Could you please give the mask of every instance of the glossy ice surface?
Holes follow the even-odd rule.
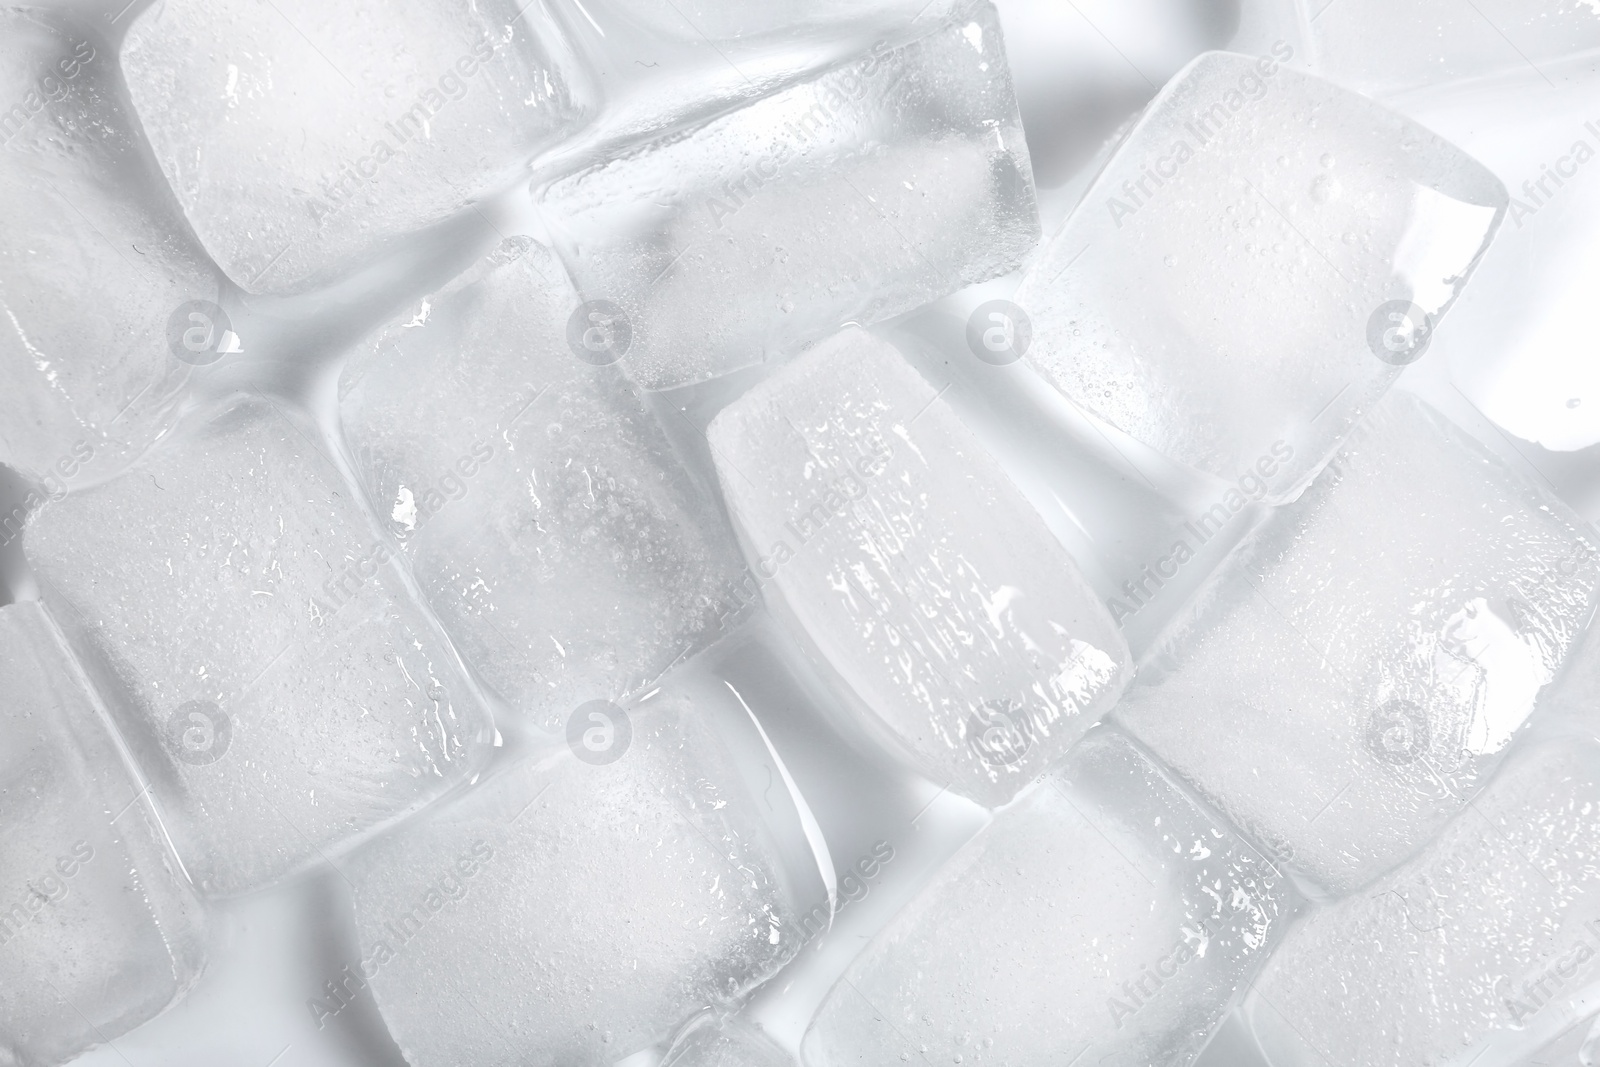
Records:
[[[1243,982],[1265,958],[1287,919],[1286,882],[1267,860],[1172,785],[1159,769],[1119,734],[1095,730],[1018,805],[1002,813],[952,861],[860,956],[824,1003],[803,1044],[808,1067],[890,1064],[920,1057],[934,1063],[1021,1064],[1088,1062],[1127,1067],[1190,1064]]]
[[[518,710],[555,729],[571,710],[588,699],[621,699],[722,632],[719,606],[740,568],[735,544],[669,448],[663,432],[618,367],[587,363],[568,345],[567,322],[579,309],[576,294],[547,250],[525,239],[507,242],[486,260],[360,345],[345,368],[341,389],[342,422],[368,495],[393,535],[400,539],[423,593],[466,658]]]
[[[1354,897],[1310,918],[1293,931],[1258,982],[1248,1008],[1254,1024],[1284,1064],[1334,1062],[1354,1067],[1516,1062],[1574,1023],[1573,1009],[1600,979],[1600,856],[1594,829],[1600,801],[1600,740],[1567,739],[1522,750],[1474,803],[1414,860]]]
[[[356,887],[362,976],[370,980],[385,1018],[411,1067],[444,1067],[460,1063],[548,1067],[609,1064],[665,1038],[703,1004],[723,1004],[772,972],[798,948],[791,905],[770,846],[726,752],[697,709],[664,694],[628,710],[628,728],[590,746],[584,762],[567,753],[514,763],[463,796],[357,854],[346,868]]]
[[[121,56],[130,92],[160,165],[204,245],[233,281],[250,292],[292,291],[373,254],[384,242],[437,222],[508,181],[517,165],[574,128],[581,118],[581,92],[570,85],[563,43],[540,6],[497,0],[354,0],[334,6],[310,0],[236,4],[199,0],[166,0],[145,10],[131,28]]]
[[[252,889],[326,858],[441,793],[473,772],[490,725],[454,657],[402,586],[389,543],[372,530],[310,430],[264,398],[249,395],[188,426],[124,476],[49,506],[28,531],[26,546],[47,602],[106,687],[108,703],[152,785],[153,795],[187,871],[205,892],[222,894]]]
[[[217,301],[221,277],[199,249],[158,172],[144,165],[137,119],[122,105],[115,53],[102,41],[37,9],[9,8],[0,15],[0,99],[16,105],[0,112],[0,198],[7,216],[0,230],[0,461],[42,483],[41,498],[111,473],[139,452],[164,426],[194,364],[177,359],[169,340],[169,322],[187,301]]]
[[[1482,785],[1591,620],[1600,586],[1600,552],[1591,529],[1557,500],[1527,483],[1415,399],[1397,392],[1384,402],[1300,501],[1274,512],[1154,655],[1116,718],[1289,864],[1335,892],[1348,892],[1376,877],[1426,842]]]
[[[539,194],[541,209],[584,299],[615,301],[627,315],[633,335],[623,365],[644,387],[659,389],[703,380],[792,351],[850,321],[873,323],[1017,267],[1039,238],[1031,172],[993,8],[982,3],[964,6],[953,18],[910,26],[915,38],[905,43],[880,42],[861,58],[773,93],[694,128],[628,149],[605,162],[555,181]]]
[[[6,692],[0,718],[0,1063],[22,1067],[59,1063],[154,1016],[189,988],[203,967],[201,919],[181,872],[167,855],[148,804],[124,766],[96,700],[45,612],[35,603],[0,607],[0,673]]]
[[[985,804],[1001,804],[1058,757],[1115,702],[1131,672],[1126,644],[1066,552],[974,436],[891,346],[855,328],[822,342],[721,413],[708,431],[724,494],[745,538],[753,574],[867,708],[893,745],[929,777]]]
[[[1207,52],[1167,85],[1120,145],[1072,215],[1031,265],[1015,300],[1033,322],[1028,361],[1074,403],[1170,458],[1230,483],[1254,479],[1270,501],[1293,499],[1407,364],[1425,356],[1428,333],[1462,286],[1502,215],[1507,194],[1495,176],[1453,146],[1374,102],[1283,65],[1294,52],[1288,45],[1260,57]]]

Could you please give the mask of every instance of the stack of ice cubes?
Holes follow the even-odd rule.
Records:
[[[1600,1054],[1600,537],[1547,457],[1596,445],[1578,373],[1551,371],[1546,337],[1580,337],[1587,180],[1596,25],[1586,6],[1343,1],[1314,12],[1273,0],[1172,14],[1263,52],[1163,55],[1164,88],[1117,44],[1129,13],[1067,4],[1146,84],[1036,120],[1118,130],[1090,164],[1036,185],[1004,38],[1051,5],[979,1],[360,0],[355,4],[77,1],[0,11],[0,575],[28,565],[0,604],[0,1066],[145,1062],[193,1058],[154,1017],[228,999],[216,965],[274,900],[317,919],[318,978],[288,1005],[302,1022],[271,1061],[610,1067],[835,1067],[897,1063],[1485,1067]],[[1135,662],[1116,562],[1204,498],[1141,590],[1192,566],[1195,594]],[[1142,482],[1146,506],[1112,522],[1074,479],[1023,477],[995,426],[965,413],[1012,404],[1053,429],[1028,462]],[[1580,139],[1542,170],[1508,154],[1480,164],[1473,102],[1494,98],[1497,129],[1537,98]],[[1538,401],[1485,401],[1486,382],[1512,377],[1496,347],[1537,363]],[[1509,212],[1514,237],[1486,285],[1470,280]],[[888,850],[865,883],[848,859],[863,838]]]

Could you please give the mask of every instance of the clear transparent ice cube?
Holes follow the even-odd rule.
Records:
[[[236,5],[208,0],[168,0],[144,9],[131,26],[121,54],[129,91],[163,170],[204,245],[233,281],[251,293],[304,289],[379,251],[384,243],[440,221],[510,180],[519,165],[575,128],[583,117],[582,87],[574,88],[565,45],[542,6],[499,0],[357,0],[334,7],[311,0]]]
[[[193,239],[158,170],[144,166],[138,120],[122,102],[115,54],[100,37],[83,33],[53,12],[18,8],[0,14],[0,134],[0,201],[6,205],[6,224],[0,231],[0,461],[42,484],[40,498],[110,473],[142,451],[165,427],[195,365],[175,357],[168,324],[193,300],[216,304],[223,280]]]
[[[1284,877],[1222,822],[1196,805],[1126,738],[1104,727],[1091,733],[1056,770],[972,840],[875,939],[830,993],[803,1040],[802,1051],[810,1067],[877,1066],[908,1060],[971,1064],[1089,1063],[1128,1067],[1180,1067],[1191,1063],[1285,925],[1289,900]]]
[[[362,978],[369,981],[391,1031],[412,1067],[609,1064],[664,1040],[707,1004],[723,1006],[772,973],[799,948],[794,905],[774,846],[723,744],[698,707],[663,692],[624,711],[612,704],[591,729],[610,731],[603,743],[578,743],[545,759],[516,759],[452,801],[358,852],[346,869],[355,886]]]
[[[585,699],[618,699],[637,690],[720,633],[718,603],[739,570],[738,551],[709,498],[690,481],[636,390],[615,366],[591,366],[568,345],[568,323],[580,310],[575,292],[547,249],[517,238],[409,314],[361,344],[347,365],[340,385],[342,422],[368,495],[402,546],[422,591],[468,662],[514,707],[553,729]]]
[[[1310,916],[1290,932],[1244,1004],[1254,1029],[1275,1062],[1291,1067],[1332,1062],[1348,1067],[1508,1065],[1547,1043],[1576,1021],[1573,1012],[1600,984],[1600,837],[1596,832],[1596,811],[1600,809],[1600,742],[1591,736],[1520,747],[1489,786],[1421,854],[1363,892]]]
[[[1218,573],[1149,658],[1114,718],[1288,864],[1331,891],[1346,893],[1376,878],[1424,844],[1480,788],[1555,676],[1594,612],[1600,581],[1600,557],[1588,526],[1548,494],[1529,484],[1419,401],[1398,391],[1387,398],[1298,502],[1275,511]]]
[[[38,604],[25,602],[0,608],[0,674],[8,687],[0,722],[0,1062],[18,1067],[46,1067],[67,1061],[86,1048],[116,1038],[163,1011],[189,988],[204,966],[202,917],[183,874],[170,857],[143,791],[127,771],[98,702],[49,617]]]
[[[1425,355],[1432,330],[1467,278],[1500,221],[1508,196],[1491,172],[1427,130],[1361,96],[1282,65],[1279,53],[1258,58],[1212,51],[1191,62],[1151,103],[1064,225],[1033,260],[1014,299],[1032,321],[1028,361],[1071,401],[1148,446],[1187,466],[1229,482],[1258,477],[1272,502],[1293,499],[1407,364]]]
[[[707,431],[725,498],[742,532],[757,583],[863,704],[879,737],[933,779],[985,804],[1003,804],[1113,706],[1132,672],[1127,644],[1069,555],[969,429],[890,345],[853,327],[814,347],[720,413]]]
[[[373,531],[311,429],[254,394],[201,413],[126,474],[48,506],[29,529],[26,548],[45,598],[91,670],[146,776],[179,855],[198,886],[212,895],[246,891],[318,862],[440,795],[475,771],[492,726],[451,650],[409,596],[388,541]]]
[[[796,82],[694,127],[626,149],[608,160],[548,183],[537,195],[556,246],[586,300],[612,300],[627,314],[633,336],[623,365],[645,388],[660,389],[704,380],[787,353],[852,321],[869,323],[895,316],[958,289],[1011,271],[1030,252],[1040,235],[1031,172],[994,9],[982,2],[914,30],[917,36]]]

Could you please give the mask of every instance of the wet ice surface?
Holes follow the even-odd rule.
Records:
[[[35,603],[0,607],[0,674],[7,690],[0,712],[0,895],[0,1063],[23,1065],[58,1063],[157,1014],[187,989],[202,970],[201,917],[182,875],[168,857],[152,814],[125,767],[85,682],[48,617]]]
[[[956,650],[952,708],[991,680],[1046,689],[1065,642],[1015,601],[934,579],[857,617],[798,619],[801,558],[737,557],[702,430],[722,408],[789,388],[815,342],[853,319],[892,339],[933,388],[866,348],[808,387],[813,421],[789,427],[820,457],[847,416],[921,397],[899,421],[920,450],[878,532],[903,552],[863,556],[830,518],[799,547],[944,578],[952,544],[1050,607],[1098,614],[1110,655],[1122,644],[1095,604],[1200,507],[1221,499],[1234,520],[1125,631],[1141,651],[1273,496],[1290,496],[1394,372],[1338,355],[1425,356],[1404,384],[1588,517],[1600,517],[1586,307],[1591,80],[1587,1],[1457,11],[1434,4],[1000,0],[1006,49],[988,8],[961,4],[612,0],[231,8],[52,0],[50,14],[0,15],[0,188],[8,199],[0,271],[0,461],[45,476],[41,577],[185,855],[213,895],[274,882],[271,890],[209,900],[212,964],[189,994],[145,1026],[199,963],[187,903],[151,917],[121,876],[147,870],[138,804],[111,824],[131,856],[70,936],[96,938],[107,915],[128,920],[70,960],[105,1046],[82,1065],[169,1067],[493,1062],[692,1067],[793,1067],[813,1008],[868,945],[811,1035],[809,1067],[835,1061],[1186,1064],[1247,988],[1292,910],[1287,876],[1376,877],[1318,913],[1244,1015],[1231,1014],[1194,1066],[1271,1067],[1377,1062],[1429,1063],[1574,1067],[1600,1000],[1587,951],[1537,940],[1591,922],[1593,799],[1555,793],[1592,771],[1538,758],[1489,771],[1532,739],[1594,729],[1600,629],[1580,635],[1593,560],[1544,552],[1571,513],[1415,447],[1398,449],[1421,487],[1316,488],[1288,513],[1320,530],[1271,558],[1250,546],[1200,613],[1260,649],[1227,648],[1145,679],[1155,689],[1274,655],[1322,705],[1265,723],[1222,681],[1147,733],[1235,822],[1199,810],[1141,756],[1098,761],[1094,740],[1047,768],[1093,714],[1025,733],[1008,697],[971,724],[921,708],[861,747],[847,725],[878,721],[913,684],[850,628],[877,618]],[[973,306],[1014,296],[1017,274],[939,294],[1023,265],[1036,245],[1035,198],[1052,233],[1165,80],[1210,45],[1325,65],[1486,163],[1520,201],[1425,354],[1389,318],[1369,345],[1368,291],[1471,259],[1494,188],[1435,140],[1329,90],[1311,121],[1252,130],[1245,187],[1125,175],[1183,200],[1106,287],[1142,360],[1183,310],[1193,331],[1169,352],[1169,456],[1229,481],[1228,491],[1077,410],[1029,369],[978,364],[960,334]],[[124,478],[106,482],[175,415],[245,385],[284,397],[279,437],[239,464],[236,434],[190,420]],[[249,326],[245,352],[197,374],[166,333],[180,302],[219,301]],[[1352,949],[1343,924],[1384,887],[1463,921],[1446,942],[1384,927]],[[602,694],[627,702],[638,734],[618,764],[585,765],[607,733],[572,708]],[[1487,804],[1550,858],[1550,891],[1468,825]],[[1240,606],[1292,570],[1284,623],[1339,632],[1310,654]],[[0,470],[0,580],[32,596],[31,575],[12,583],[26,485]],[[740,522],[816,505],[788,475],[726,499]],[[0,1065],[20,1019],[44,963],[0,983]],[[54,798],[107,819],[139,790],[116,776]],[[392,158],[373,146],[426,99],[430,84],[446,100]],[[1297,84],[1278,70],[1257,102],[1218,93],[1234,131]],[[56,1063],[86,1031],[65,1013],[21,1061]],[[1406,887],[1439,825],[1482,860],[1441,859]],[[733,746],[700,715],[711,704],[771,733]],[[483,682],[506,738],[487,764],[473,685]],[[1372,247],[1318,230],[1312,219],[1377,217]],[[1386,701],[1397,676],[1437,697],[1424,712]],[[0,752],[39,765],[29,735],[0,723]],[[1459,227],[1423,188],[1433,184],[1474,204]],[[454,65],[483,40],[509,45],[471,75]],[[1418,724],[1452,756],[1419,771]],[[706,706],[672,694],[686,675],[718,689]],[[68,915],[93,861],[41,915]],[[993,816],[943,785],[997,801],[1037,784]],[[1502,744],[1539,689],[1532,737]],[[200,254],[201,239],[249,289],[241,295]],[[1010,451],[976,411],[1023,427]],[[829,906],[798,857],[836,874]],[[954,410],[976,434],[924,434]],[[1426,589],[1394,575],[1425,556]],[[1169,211],[1136,187],[1135,216]],[[626,303],[578,316],[583,297]],[[138,20],[125,64],[116,38]]]
[[[261,397],[251,395],[189,425],[123,476],[49,506],[28,531],[26,547],[47,601],[107,690],[113,712],[153,787],[153,795],[191,877],[208,893],[250,890],[325,858],[441,793],[471,773],[489,727],[486,715],[447,647],[408,597],[387,544],[372,530],[307,427]]]
[[[477,267],[360,346],[346,367],[341,388],[342,423],[373,505],[403,546],[421,588],[463,655],[515,709],[554,729],[574,707],[590,699],[621,699],[723,632],[727,590],[740,571],[736,547],[704,492],[693,485],[634,388],[615,366],[595,366],[579,358],[567,342],[568,320],[579,309],[576,295],[547,249],[523,239],[508,242]]]
[[[1361,886],[1419,847],[1478,789],[1591,618],[1600,582],[1600,552],[1591,530],[1558,501],[1523,481],[1414,399],[1398,392],[1383,403],[1300,500],[1273,513],[1152,657],[1116,718],[1290,865],[1340,894]]]
[[[1600,799],[1600,741],[1569,738],[1519,751],[1489,788],[1418,857],[1363,892],[1307,920],[1291,934],[1258,982],[1249,1007],[1253,1022],[1285,1064],[1333,1062],[1352,1067],[1513,1063],[1569,1027],[1578,998],[1600,978],[1600,863],[1593,826]]]
[[[1282,875],[1222,823],[1181,794],[1131,743],[1111,730],[1093,731],[1054,772],[974,839],[861,955],[821,1009],[802,1046],[810,1067],[887,1064],[909,1059],[980,1064],[1099,1063],[1126,1066],[1190,1064],[1230,1003],[1234,991],[1264,959],[1287,919],[1288,899]]]
[[[613,300],[627,314],[633,332],[623,365],[646,388],[664,388],[704,380],[793,350],[850,322],[873,323],[1017,267],[1039,237],[1030,170],[993,8],[980,2],[898,46],[881,41],[867,56],[771,94],[692,129],[628,150],[603,163],[555,181],[539,194],[540,209],[585,300]]]
[[[206,0],[164,0],[143,12],[130,30],[121,55],[130,91],[161,167],[207,249],[235,282],[250,292],[290,291],[370,254],[386,241],[437,222],[510,179],[515,167],[575,127],[583,115],[582,88],[571,85],[563,43],[540,6],[497,0],[365,0],[333,6],[309,0],[237,5]]]
[[[6,205],[6,223],[0,231],[0,422],[0,460],[46,485],[49,493],[112,472],[159,433],[192,366],[175,359],[168,342],[169,317],[188,300],[216,301],[221,280],[196,245],[158,172],[144,163],[136,118],[120,102],[116,55],[103,41],[34,10],[9,9],[0,15],[0,99],[17,106],[0,113],[0,201]]]
[[[1181,463],[1274,500],[1292,499],[1406,364],[1422,356],[1431,326],[1453,300],[1500,218],[1507,197],[1496,177],[1451,145],[1371,101],[1281,65],[1293,52],[1282,47],[1260,58],[1210,52],[1187,68],[1152,103],[1063,227],[1032,264],[1015,299],[1032,319],[1031,364],[1080,407]]]
[[[355,885],[362,966],[395,1038],[412,1067],[608,1064],[663,1040],[703,1004],[723,1004],[778,968],[800,945],[794,906],[769,838],[704,710],[670,692],[633,707],[617,732],[542,760],[526,758],[504,768],[460,798],[359,852],[345,868]]]
[[[708,431],[725,497],[746,541],[754,575],[876,718],[878,729],[926,775],[984,804],[1001,804],[1060,755],[1115,702],[1131,672],[1126,645],[1073,562],[970,431],[888,344],[852,327],[815,347],[721,413]]]

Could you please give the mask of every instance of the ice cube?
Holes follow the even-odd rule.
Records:
[[[593,713],[583,741],[544,760],[521,759],[454,800],[359,851],[347,868],[354,883],[361,950],[360,977],[370,983],[392,1032],[411,1067],[609,1064],[663,1040],[706,1004],[724,1004],[777,969],[798,947],[793,904],[783,885],[776,853],[724,746],[698,709],[665,693],[625,711],[613,704]]]
[[[1347,893],[1379,875],[1422,845],[1477,790],[1558,670],[1595,609],[1600,559],[1589,528],[1555,499],[1528,484],[1408,394],[1392,393],[1299,501],[1272,514],[1155,651],[1115,717],[1236,821],[1325,888]]]
[[[876,719],[873,727],[927,775],[985,804],[1002,804],[1062,753],[1114,704],[1131,672],[1128,646],[1071,558],[973,434],[890,345],[853,327],[816,346],[718,415],[708,433],[726,500],[742,530],[757,579]]]
[[[1422,854],[1363,892],[1306,919],[1289,934],[1245,1003],[1251,1022],[1276,1064],[1338,1063],[1343,1067],[1397,1067],[1416,1064],[1508,1064],[1554,1038],[1574,1022],[1582,993],[1600,978],[1600,855],[1594,812],[1600,807],[1600,745],[1592,737],[1521,748],[1477,799]]]
[[[1262,483],[1271,502],[1294,498],[1407,363],[1423,356],[1434,326],[1463,284],[1503,214],[1506,190],[1485,168],[1419,126],[1361,97],[1263,58],[1212,52],[1195,59],[1152,103],[1071,216],[1030,267],[1015,300],[1031,319],[1032,341],[1026,358],[1068,398],[1141,442],[1196,470],[1230,481]]]
[[[199,887],[213,895],[249,890],[315,862],[440,795],[473,772],[490,724],[449,648],[409,598],[388,541],[375,535],[320,447],[316,431],[282,414],[270,400],[252,396],[233,399],[199,425],[184,426],[127,474],[46,507],[29,531],[26,547],[48,604],[106,687],[108,702],[144,771],[180,857]]]
[[[1384,97],[1411,88],[1470,80],[1499,72],[1526,70],[1550,85],[1561,82],[1559,58],[1600,50],[1600,13],[1589,1],[1525,3],[1512,0],[1478,0],[1461,6],[1448,0],[1358,0],[1321,3],[1311,22],[1319,72],[1364,92]]]
[[[540,5],[499,0],[365,0],[333,7],[315,0],[285,0],[237,5],[206,0],[168,0],[145,9],[130,28],[122,56],[130,93],[163,169],[205,246],[233,280],[251,293],[302,289],[375,252],[384,242],[435,223],[506,182],[525,160],[578,125],[583,91],[572,86],[563,42]]]
[[[403,545],[420,586],[466,659],[515,707],[554,726],[585,699],[620,699],[699,647],[716,629],[716,601],[740,569],[734,541],[672,456],[662,432],[618,367],[590,365],[567,344],[568,322],[579,315],[578,300],[558,263],[543,247],[523,239],[507,242],[488,260],[361,345],[343,374],[341,412],[369,496]]]
[[[91,1046],[117,1037],[164,1010],[188,988],[203,966],[199,908],[164,847],[147,801],[128,774],[90,688],[45,612],[34,602],[0,607],[0,672],[8,693],[0,711],[0,1034],[0,1063],[22,1065],[62,1063]]]
[[[719,1021],[713,1018],[705,1018],[697,1021],[680,1034],[663,1060],[661,1067],[796,1067],[796,1060],[756,1027],[736,1018]]]
[[[43,483],[39,496],[57,495],[75,481],[108,475],[157,436],[194,364],[216,359],[220,344],[198,352],[169,344],[169,323],[181,319],[178,337],[190,326],[185,311],[218,300],[220,276],[200,252],[157,170],[143,166],[137,121],[120,102],[121,87],[114,54],[103,42],[44,11],[10,8],[0,13],[0,201],[6,205],[6,224],[0,231],[0,461]],[[14,538],[21,516],[7,517],[6,540]]]
[[[1186,1065],[1197,1055],[1233,997],[1266,955],[1284,922],[1288,898],[1283,877],[1222,823],[1196,806],[1123,736],[1103,728],[1088,735],[1062,766],[977,836],[867,948],[829,995],[803,1041],[802,1052],[810,1067],[889,1064],[907,1059],[928,1063]]]
[[[933,24],[905,44],[878,47],[863,57],[669,137],[632,147],[609,160],[552,182],[537,194],[558,249],[586,300],[612,300],[625,313],[632,333],[625,366],[647,388],[666,388],[714,377],[795,349],[852,321],[870,323],[904,312],[956,289],[1012,271],[1038,240],[1038,224],[1030,169],[994,9],[984,2]]]
[[[1502,176],[1511,192],[1506,222],[1463,297],[1436,338],[1437,355],[1448,359],[1454,381],[1473,404],[1510,433],[1554,451],[1569,452],[1590,448],[1589,469],[1600,472],[1600,361],[1582,355],[1588,340],[1600,327],[1600,310],[1587,296],[1600,286],[1600,117],[1592,110],[1600,87],[1593,56],[1561,64],[1542,64],[1558,87],[1528,68],[1406,97],[1406,111],[1461,145]]]

